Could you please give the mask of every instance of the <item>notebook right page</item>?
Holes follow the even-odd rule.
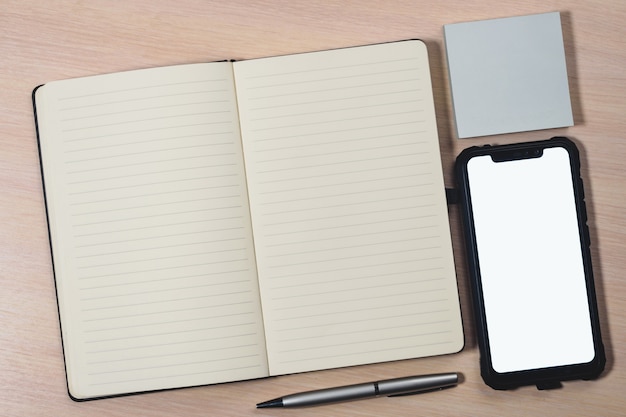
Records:
[[[464,344],[427,53],[422,41],[398,42],[238,62],[234,66],[258,268],[271,374],[281,374],[457,352]]]

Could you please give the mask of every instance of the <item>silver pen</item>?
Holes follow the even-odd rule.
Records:
[[[406,395],[445,388],[457,385],[459,381],[459,373],[444,373],[428,375],[407,377],[324,389],[293,394],[257,404],[257,408],[292,407],[301,407],[317,405],[383,396],[391,396]]]

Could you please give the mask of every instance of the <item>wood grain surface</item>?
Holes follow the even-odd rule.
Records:
[[[624,0],[507,0],[379,1],[369,0],[315,1],[216,1],[186,0],[168,1],[0,0],[0,337],[0,414],[4,416],[165,416],[327,415],[358,416],[410,415],[455,416],[617,416],[626,414],[626,281],[622,275],[626,260],[626,7]],[[458,208],[450,208],[461,305],[464,317],[465,347],[459,354],[301,374],[79,403],[72,402],[67,394],[31,97],[33,87],[52,80],[150,67],[228,59],[245,59],[405,39],[422,38],[428,46],[446,185],[452,186],[452,161],[464,147],[489,143],[507,143],[567,135],[576,141],[581,149],[593,248],[593,260],[604,341],[608,360],[606,371],[599,380],[567,382],[561,390],[539,391],[530,386],[513,391],[494,391],[481,382]],[[561,11],[575,127],[461,140],[456,138],[447,78],[442,26],[449,23],[546,12]],[[255,403],[293,392],[416,374],[459,371],[465,379],[458,387],[434,393],[398,398],[383,398],[296,410],[256,410]]]

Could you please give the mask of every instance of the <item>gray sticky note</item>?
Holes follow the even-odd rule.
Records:
[[[444,31],[452,97],[458,137],[463,138],[571,126],[573,122],[560,17],[558,12],[444,25]]]

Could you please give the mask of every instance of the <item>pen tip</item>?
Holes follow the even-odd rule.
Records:
[[[256,405],[257,408],[268,408],[283,407],[283,403],[282,398],[278,398],[276,399],[275,399],[263,402]]]

